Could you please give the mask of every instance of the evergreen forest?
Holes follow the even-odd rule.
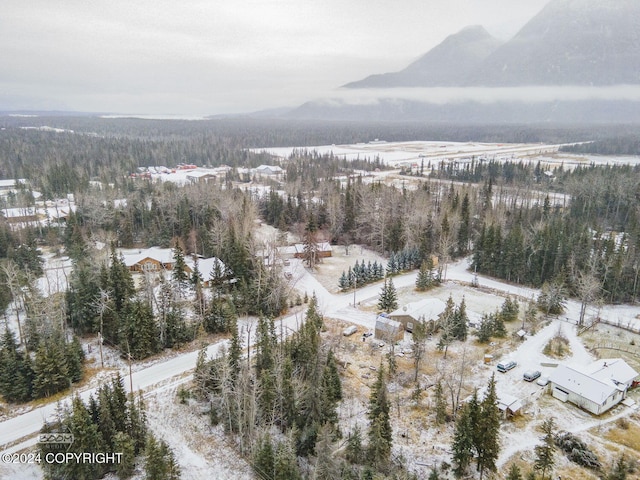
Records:
[[[476,127],[389,123],[315,123],[257,119],[212,119],[196,122],[64,116],[4,117],[0,117],[0,179],[25,179],[0,199],[0,308],[5,320],[0,330],[0,394],[5,403],[15,405],[52,398],[87,380],[86,344],[97,339],[130,365],[181,348],[195,349],[213,339],[228,339],[228,344],[214,359],[200,353],[194,375],[194,392],[212,425],[222,428],[229,442],[249,463],[258,478],[414,479],[393,449],[389,382],[394,372],[393,354],[377,366],[362,424],[340,425],[337,408],[344,399],[338,357],[323,336],[326,326],[312,291],[304,300],[306,311],[297,331],[284,337],[275,320],[303,301],[279,264],[266,261],[264,251],[277,247],[256,238],[256,228],[263,223],[277,229],[281,245],[289,232],[301,239],[304,264],[310,271],[319,264],[318,242],[350,249],[362,246],[385,258],[386,263],[357,261],[343,272],[336,287],[345,292],[381,281],[379,311],[390,312],[398,308],[393,276],[419,269],[416,288],[421,293],[447,281],[447,264],[468,257],[471,271],[542,290],[537,307],[547,315],[561,314],[564,299],[571,296],[583,305],[579,321],[583,324],[587,305],[637,303],[640,289],[640,166],[584,164],[549,168],[536,161],[474,157],[467,162],[428,162],[393,172],[379,157],[351,159],[315,152],[314,145],[366,142],[376,139],[572,143],[565,151],[620,155],[639,153],[632,127]],[[85,402],[75,395],[70,406],[44,427],[43,433],[72,432],[76,451],[124,451],[124,464],[48,466],[49,478],[100,478],[111,473],[127,479],[144,457],[147,478],[179,478],[180,472],[170,447],[147,430],[142,399],[126,394],[119,376]],[[443,385],[434,385],[436,422],[455,424],[452,473],[461,478],[474,467],[480,476],[496,473],[499,423],[493,377],[483,397],[476,394],[462,407],[459,392],[446,401]],[[413,336],[417,378],[425,338],[438,330],[442,334],[437,348],[446,356],[450,343],[468,339],[465,300],[456,306],[450,296],[447,309],[434,324],[418,324]],[[174,184],[133,176],[141,167],[162,166],[172,168],[185,163],[227,169],[209,183]],[[120,249],[172,248],[175,265],[169,276],[132,275]],[[506,334],[504,324],[518,317],[518,304],[508,298],[500,312],[483,316],[477,336],[481,345]],[[17,224],[7,212],[32,209],[61,199],[75,204],[64,218]],[[46,258],[67,259],[71,266],[64,289],[48,295],[41,289]],[[186,268],[186,259],[217,257],[225,267],[207,275]],[[252,148],[298,145],[289,158],[276,158]],[[282,167],[281,176],[261,179],[249,169],[266,164]],[[249,349],[238,321],[254,318],[255,348]],[[552,466],[540,466],[543,477]]]

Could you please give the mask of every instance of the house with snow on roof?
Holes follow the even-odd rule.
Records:
[[[414,325],[421,320],[428,321],[433,320],[437,320],[438,316],[445,310],[446,306],[440,299],[434,298],[427,298],[420,301],[409,303],[389,314],[389,318],[402,324],[404,329],[409,332],[412,332]]]
[[[283,173],[283,169],[279,166],[267,165],[261,165],[254,169],[253,168],[253,172],[258,175],[273,176],[280,175]]]
[[[196,264],[202,278],[202,282],[203,286],[208,287],[212,279],[227,277],[230,273],[224,263],[219,259],[215,257],[205,258],[190,258],[185,258],[186,270],[188,273],[192,273],[195,269]]]
[[[215,181],[217,177],[216,173],[212,170],[207,170],[201,169],[203,170],[198,170],[192,171],[186,175],[187,180],[192,183],[207,183],[211,181]]]
[[[24,188],[28,188],[28,183],[26,179],[4,179],[0,181],[0,195],[7,194],[11,192],[15,193],[18,189],[22,187]]]
[[[614,359],[601,359],[583,368],[561,365],[550,375],[549,381],[552,395],[563,402],[570,402],[595,415],[599,415],[607,411],[625,399],[628,390],[639,374],[621,358]]]
[[[123,255],[125,264],[130,271],[135,272],[154,272],[172,269],[175,262],[174,257],[173,249],[167,248],[152,247],[132,253],[126,253]]]

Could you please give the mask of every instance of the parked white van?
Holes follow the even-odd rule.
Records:
[[[502,362],[497,365],[497,370],[502,373],[505,373],[510,370],[516,367],[517,363],[514,361],[509,361],[505,362]]]

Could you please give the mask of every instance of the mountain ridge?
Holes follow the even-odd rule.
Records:
[[[368,76],[364,79],[346,84],[344,88],[372,88],[462,86],[587,85],[601,86],[623,84],[640,84],[640,0],[603,1],[599,0],[552,0],[543,9],[521,28],[511,40],[502,43],[493,37],[481,26],[466,27],[457,33],[450,36],[401,71]]]
[[[376,88],[399,87],[440,86],[461,85],[464,79],[472,69],[480,65],[483,60],[503,43],[490,35],[485,28],[479,25],[473,25],[464,28],[458,32],[447,37],[439,44],[410,64],[405,69],[395,72],[371,75],[362,80],[345,84],[343,88]]]

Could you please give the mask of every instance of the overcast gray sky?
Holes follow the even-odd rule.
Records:
[[[549,0],[313,0],[3,0],[0,23],[0,109],[53,109],[150,114],[208,114],[237,113],[300,104],[306,101],[334,94],[336,87],[372,74],[398,70],[465,26],[479,24],[499,38],[508,39]]]

